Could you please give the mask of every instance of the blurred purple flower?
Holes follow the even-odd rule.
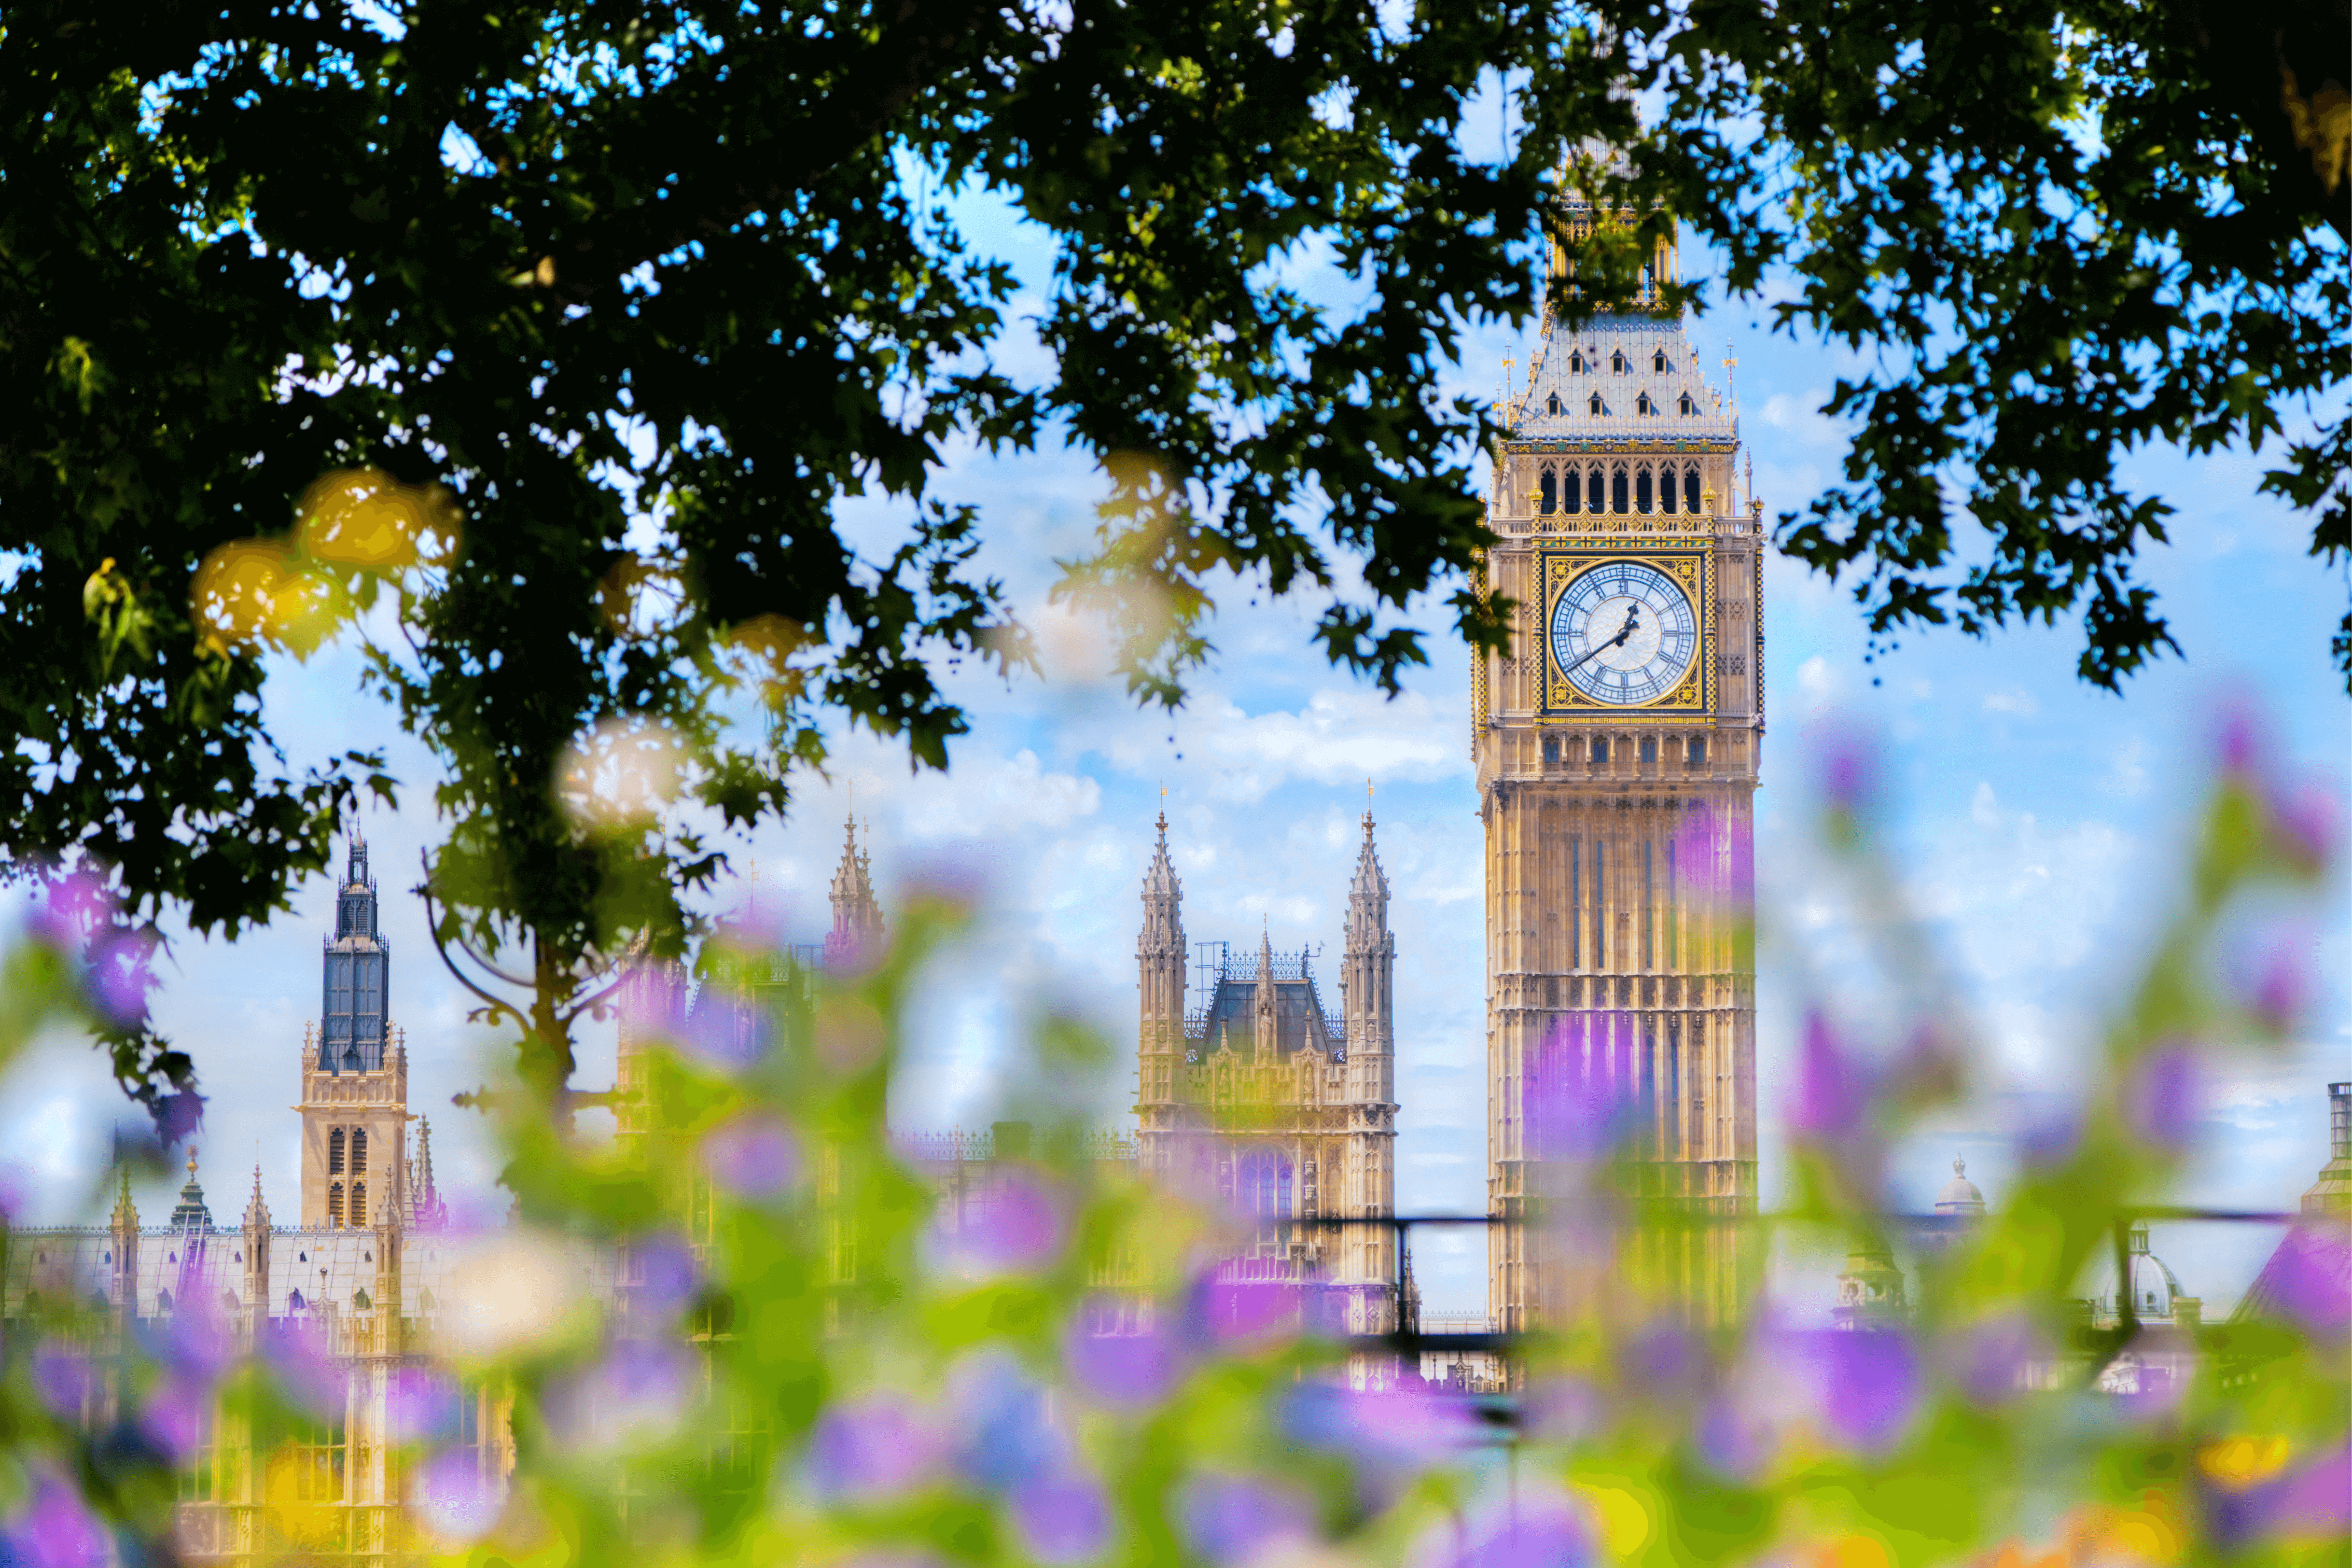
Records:
[[[1976,1322],[1947,1337],[1944,1345],[1948,1374],[1968,1399],[1979,1406],[1993,1406],[2010,1403],[2029,1392],[2025,1379],[2030,1366],[2052,1354],[2050,1344],[2032,1318],[2019,1312]]]
[[[1628,1077],[1610,1072],[1605,1052],[1606,1015],[1566,1014],[1546,1031],[1527,1071],[1523,1096],[1527,1145],[1532,1157],[1547,1161],[1587,1161],[1605,1158],[1616,1145],[1629,1120]]]
[[[2242,701],[2231,701],[2224,708],[2217,741],[2217,751],[2222,768],[2230,774],[2242,776],[2253,772],[2263,748],[2255,715],[2251,706]]]
[[[1797,1092],[1788,1113],[1790,1129],[1802,1137],[1826,1141],[1851,1132],[1859,1124],[1870,1103],[1870,1085],[1864,1067],[1841,1047],[1823,1015],[1817,1009],[1808,1014],[1800,1064]]]
[[[1538,1440],[1559,1442],[1572,1441],[1601,1430],[1608,1418],[1608,1404],[1599,1389],[1579,1378],[1558,1376],[1531,1381],[1526,1388],[1522,1403],[1523,1435]]]
[[[1821,785],[1826,802],[1834,810],[1850,813],[1861,811],[1868,805],[1874,782],[1875,768],[1873,750],[1864,737],[1852,732],[1838,732],[1826,735],[1820,747]]]
[[[285,1398],[321,1420],[343,1408],[348,1392],[344,1377],[326,1350],[323,1334],[310,1323],[294,1322],[274,1327],[262,1340],[263,1362]]]
[[[504,1510],[496,1488],[486,1482],[480,1472],[480,1457],[475,1449],[459,1447],[442,1450],[412,1473],[412,1499],[443,1550],[463,1549],[488,1534]]]
[[[194,1386],[180,1378],[167,1377],[150,1392],[141,1406],[137,1428],[171,1466],[183,1463],[201,1438],[213,1399],[209,1388]]]
[[[1643,1328],[1629,1339],[1619,1363],[1628,1378],[1653,1397],[1676,1397],[1694,1393],[1708,1381],[1713,1369],[1706,1342],[1675,1322],[1656,1322]]]
[[[91,1001],[112,1023],[126,1027],[137,1024],[147,1013],[147,993],[154,987],[151,963],[157,938],[143,931],[92,940],[88,950],[86,976]]]
[[[1461,1396],[1409,1385],[1393,1390],[1363,1390],[1311,1382],[1295,1389],[1284,1405],[1284,1427],[1299,1442],[1349,1453],[1360,1463],[1391,1469],[1416,1470],[1454,1456],[1479,1441],[1482,1433],[1475,1408]]]
[[[2122,1092],[2126,1121],[2137,1138],[2174,1155],[2185,1152],[2193,1138],[2200,1089],[2198,1058],[2193,1049],[2183,1043],[2167,1042],[2147,1052],[2134,1066]]]
[[[2273,817],[2288,853],[2314,867],[2326,864],[2333,856],[2338,831],[2335,801],[2326,790],[2315,786],[2305,786],[2280,792],[2271,802]]]
[[[943,1434],[939,1416],[902,1395],[882,1390],[832,1405],[821,1416],[808,1444],[808,1477],[821,1496],[847,1500],[871,1500],[902,1493],[921,1483],[940,1458]]]
[[[71,1486],[53,1474],[37,1474],[25,1506],[0,1531],[0,1556],[20,1568],[78,1568],[108,1561],[112,1556],[106,1532]]]
[[[1700,1411],[1692,1431],[1695,1448],[1705,1466],[1720,1475],[1738,1481],[1751,1478],[1760,1469],[1773,1449],[1775,1433],[1771,1423],[1736,1390],[1717,1396]]]
[[[1031,1555],[1047,1564],[1069,1564],[1089,1560],[1100,1554],[1111,1536],[1111,1511],[1102,1488],[1089,1477],[1068,1471],[1032,1479],[1014,1489],[1008,1500],[1014,1524]]]
[[[446,1378],[436,1375],[418,1366],[401,1366],[391,1373],[386,1390],[386,1419],[394,1442],[433,1442],[446,1439],[457,1430],[457,1390]]]
[[[1196,1298],[1202,1325],[1211,1337],[1233,1342],[1287,1337],[1300,1327],[1301,1287],[1291,1281],[1235,1279],[1217,1274],[1205,1281]]]
[[[2263,944],[2247,998],[2251,1009],[2262,1022],[2276,1031],[2290,1029],[2306,1011],[2313,989],[2306,940],[2300,932],[2273,931]]]
[[[1007,1357],[991,1354],[968,1360],[950,1375],[950,1401],[954,1412],[958,1444],[953,1462],[958,1470],[984,1490],[999,1490],[1064,1467],[1068,1444],[1048,1420],[1045,1387]]]
[[[1316,1532],[1316,1508],[1311,1495],[1296,1483],[1255,1476],[1198,1475],[1185,1481],[1177,1495],[1174,1511],[1180,1529],[1195,1553],[1220,1563],[1238,1563],[1294,1542],[1311,1540]]]
[[[41,904],[28,923],[36,936],[58,950],[79,956],[91,932],[113,923],[117,902],[100,873],[83,869],[44,881]]]
[[[1822,1410],[1831,1435],[1843,1444],[1864,1450],[1883,1450],[1900,1437],[1919,1404],[1922,1383],[1918,1357],[1906,1334],[1890,1330],[1874,1332],[1836,1332],[1827,1334],[1827,1364]]]
[[[572,1406],[577,1437],[603,1448],[660,1437],[675,1428],[684,1413],[694,1385],[694,1359],[683,1347],[661,1340],[624,1340],[612,1344],[603,1359],[557,1393],[553,1405]]]
[[[2265,1483],[2237,1491],[2208,1487],[2205,1500],[2216,1542],[2227,1552],[2255,1543],[2284,1538],[2342,1542],[2352,1530],[2352,1446],[2340,1444],[2334,1449]]]
[[[675,1312],[693,1298],[698,1284],[691,1249],[684,1240],[667,1233],[633,1239],[626,1249],[631,1270],[626,1285],[635,1310],[659,1317]]]
[[[79,1422],[90,1375],[90,1367],[86,1358],[42,1343],[33,1354],[32,1381],[45,1406],[58,1418],[69,1422]]]
[[[1139,1333],[1110,1334],[1089,1333],[1083,1313],[1072,1319],[1062,1338],[1063,1364],[1078,1388],[1096,1402],[1115,1408],[1135,1409],[1155,1406],[1170,1394],[1184,1372],[1184,1358],[1176,1343],[1155,1328]]]
[[[753,1198],[771,1197],[791,1186],[799,1170],[798,1145],[783,1122],[765,1113],[747,1113],[734,1116],[711,1130],[702,1139],[702,1153],[713,1180],[740,1197]]]
[[[1066,1236],[1070,1203],[1063,1191],[1044,1174],[1014,1167],[1005,1171],[974,1213],[968,1213],[953,1230],[935,1226],[931,1243],[946,1267],[959,1273],[988,1275],[1029,1272],[1048,1266],[1060,1256]]]
[[[1429,1550],[1414,1554],[1447,1568],[1584,1568],[1596,1558],[1582,1514],[1563,1498],[1540,1495],[1489,1505],[1458,1533],[1453,1526],[1439,1526]]]
[[[2341,1228],[2299,1222],[2288,1230],[2255,1283],[2255,1289],[2308,1333],[2337,1335],[2352,1322],[2352,1250]]]
[[[2046,1167],[2064,1164],[2079,1145],[2083,1125],[2080,1108],[2071,1103],[2060,1103],[2029,1107],[2017,1138],[2021,1156],[2028,1166]]]

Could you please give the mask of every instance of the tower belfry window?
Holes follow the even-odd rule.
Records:
[[[1702,508],[1699,472],[1695,465],[1685,470],[1684,482],[1685,509],[1693,514],[1698,513]]]
[[[1542,515],[1550,516],[1557,508],[1557,475],[1553,469],[1548,467],[1541,471],[1539,485],[1539,510]]]
[[[349,1223],[355,1228],[367,1224],[366,1201],[366,1190],[364,1183],[353,1183],[351,1195]]]
[[[342,1226],[344,1215],[344,1189],[341,1183],[334,1183],[330,1186],[327,1199],[327,1209],[328,1224],[331,1227]]]
[[[1646,465],[1639,473],[1636,478],[1636,509],[1645,514],[1653,509],[1653,473]]]
[[[1605,510],[1604,495],[1604,479],[1601,469],[1596,465],[1590,472],[1588,480],[1587,510],[1597,514]]]
[[[328,1175],[341,1175],[345,1169],[345,1130],[337,1126],[329,1133],[328,1155]]]
[[[1630,504],[1630,487],[1628,472],[1622,465],[1614,472],[1612,478],[1612,510],[1616,513],[1622,514],[1628,512]]]
[[[363,1129],[353,1129],[351,1134],[351,1147],[350,1166],[352,1174],[365,1174],[367,1167],[366,1135]]]

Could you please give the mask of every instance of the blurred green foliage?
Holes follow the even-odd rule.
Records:
[[[1423,1385],[1390,1344],[1300,1333],[1289,1301],[1220,1273],[1219,1251],[1247,1239],[1231,1217],[1087,1154],[1056,1080],[1114,1068],[1111,1050],[1062,1023],[1039,1028],[1028,1060],[1003,1064],[1005,1109],[1034,1118],[1026,1155],[1000,1146],[986,1202],[954,1223],[887,1124],[915,982],[965,917],[951,899],[921,896],[864,967],[819,977],[721,939],[702,956],[705,993],[740,1003],[719,1030],[674,1019],[612,1137],[586,1136],[530,1093],[492,1098],[517,1216],[481,1236],[471,1299],[456,1283],[411,1346],[511,1416],[511,1476],[504,1496],[436,1492],[436,1465],[472,1455],[426,1421],[387,1458],[390,1495],[414,1497],[415,1551],[476,1568],[615,1563],[1643,1564],[1893,1568],[2343,1563],[2351,1365],[2342,1280],[2266,1319],[2203,1328],[2179,1385],[2103,1393],[2102,1370],[2151,1343],[2133,1324],[2095,1328],[2076,1298],[2135,1208],[2164,1196],[2185,1145],[2142,1076],[2184,1041],[2205,1058],[2268,1049],[2288,1025],[2273,990],[2215,968],[2217,935],[2266,900],[2307,895],[2325,873],[2326,824],[2240,766],[2219,785],[2191,856],[2188,903],[2085,1062],[2088,1087],[2069,1124],[2026,1139],[2021,1177],[1984,1219],[1922,1262],[1916,1312],[1877,1332],[1827,1333],[1788,1321],[1750,1273],[1737,1301],[1701,1301],[1650,1266],[1675,1231],[1762,1226],[1620,1206],[1607,1159],[1559,1188],[1586,1197],[1548,1216],[1551,1245],[1588,1280],[1517,1352],[1511,1392],[1477,1397]],[[13,1561],[51,1568],[91,1560],[101,1526],[129,1561],[163,1561],[175,1451],[165,1411],[192,1386],[249,1430],[270,1477],[319,1411],[322,1364],[297,1333],[243,1364],[206,1360],[192,1318],[150,1323],[113,1352],[101,1322],[67,1305],[46,1322],[12,1320],[0,1344],[0,1532]],[[1916,1071],[1916,1049],[1826,1042],[1790,1088],[1800,1208],[1779,1223],[1836,1238],[1886,1223],[1877,1150],[1970,1089],[1969,1052]],[[104,1396],[79,1405],[58,1395],[59,1351],[81,1354]],[[1874,835],[1858,798],[1835,835],[1866,880]],[[583,1299],[571,1256],[612,1258],[614,1288]],[[272,1479],[270,1508],[297,1539],[303,1500]],[[2343,1248],[2340,1222],[2310,1233]]]

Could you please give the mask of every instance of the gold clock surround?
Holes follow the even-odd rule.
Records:
[[[1690,601],[1699,627],[1698,647],[1685,677],[1672,691],[1642,704],[1621,706],[1595,701],[1575,687],[1563,673],[1548,631],[1540,638],[1545,675],[1539,724],[1603,716],[1617,721],[1687,723],[1711,717],[1716,709],[1717,609],[1713,580],[1713,538],[1707,536],[1646,538],[1637,550],[1613,540],[1544,549],[1538,553],[1543,628],[1549,628],[1567,587],[1589,571],[1610,563],[1633,562],[1650,567],[1675,580]]]

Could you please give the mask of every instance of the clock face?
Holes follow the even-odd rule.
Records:
[[[1697,619],[1686,593],[1671,577],[1651,565],[1629,560],[1606,562],[1574,578],[1557,601],[1550,624],[1551,650],[1558,667],[1577,689],[1592,700],[1614,706],[1634,706],[1651,702],[1675,689],[1690,668],[1699,648]]]

